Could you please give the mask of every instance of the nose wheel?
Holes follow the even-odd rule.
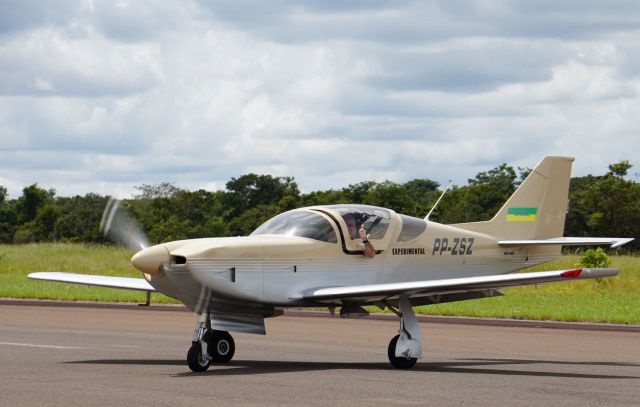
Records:
[[[203,372],[207,370],[211,363],[226,363],[230,361],[234,355],[235,351],[235,343],[232,337],[228,332],[211,329],[210,315],[208,312],[202,314],[194,332],[194,336],[192,344],[187,353],[187,363],[190,369],[194,372]]]
[[[187,363],[190,369],[194,372],[202,372],[206,371],[209,367],[210,363],[210,358],[208,354],[202,352],[202,348],[200,342],[193,342],[187,353]]]

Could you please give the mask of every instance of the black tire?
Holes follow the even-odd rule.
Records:
[[[388,349],[388,357],[391,364],[394,368],[399,369],[408,369],[413,367],[417,363],[417,358],[396,357],[395,354],[396,345],[399,339],[400,335],[399,334],[392,338],[389,344]]]
[[[210,363],[209,359],[203,356],[201,350],[201,346],[199,342],[193,342],[187,353],[187,363],[190,369],[194,372],[202,372],[206,371],[209,367]]]
[[[226,331],[212,330],[206,339],[207,343],[207,350],[212,359],[212,363],[227,363],[233,358],[235,351],[235,344],[231,335]]]

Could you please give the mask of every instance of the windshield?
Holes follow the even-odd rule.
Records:
[[[331,224],[322,215],[312,212],[295,210],[280,214],[266,222],[256,229],[251,235],[275,234],[279,235],[298,236],[335,244],[337,241],[335,231]]]

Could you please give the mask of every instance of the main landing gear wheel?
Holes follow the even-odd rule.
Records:
[[[213,363],[227,363],[233,358],[235,351],[235,344],[231,335],[227,331],[211,330],[205,339],[207,343],[207,350]]]
[[[396,335],[390,342],[388,348],[388,357],[391,364],[394,368],[399,369],[408,369],[413,367],[417,363],[417,358],[400,357],[396,357],[395,354],[396,345],[399,339],[400,335]]]
[[[193,342],[187,353],[187,362],[190,369],[194,372],[203,372],[208,369],[210,364],[210,360],[208,356],[203,354],[200,342]]]

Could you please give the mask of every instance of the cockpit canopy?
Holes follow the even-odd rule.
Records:
[[[335,230],[331,223],[321,215],[308,210],[292,210],[278,215],[264,223],[254,231],[251,235],[258,235],[271,234],[291,236],[298,236],[335,244],[337,241]]]
[[[327,217],[333,218],[336,222],[339,216],[346,224],[345,238],[352,240],[359,239],[359,230],[363,225],[370,239],[376,240],[384,238],[391,220],[390,212],[388,209],[364,205],[330,205],[319,207],[314,207],[289,211],[281,214],[269,220],[255,230],[251,235],[258,235],[271,234],[291,236],[299,236],[330,243],[337,243],[336,230]]]
[[[359,239],[359,230],[363,225],[369,237],[369,239],[375,240],[384,238],[389,226],[391,218],[389,209],[366,205],[329,205],[324,208],[326,208],[336,212],[342,217],[347,227],[347,234],[351,240]]]

